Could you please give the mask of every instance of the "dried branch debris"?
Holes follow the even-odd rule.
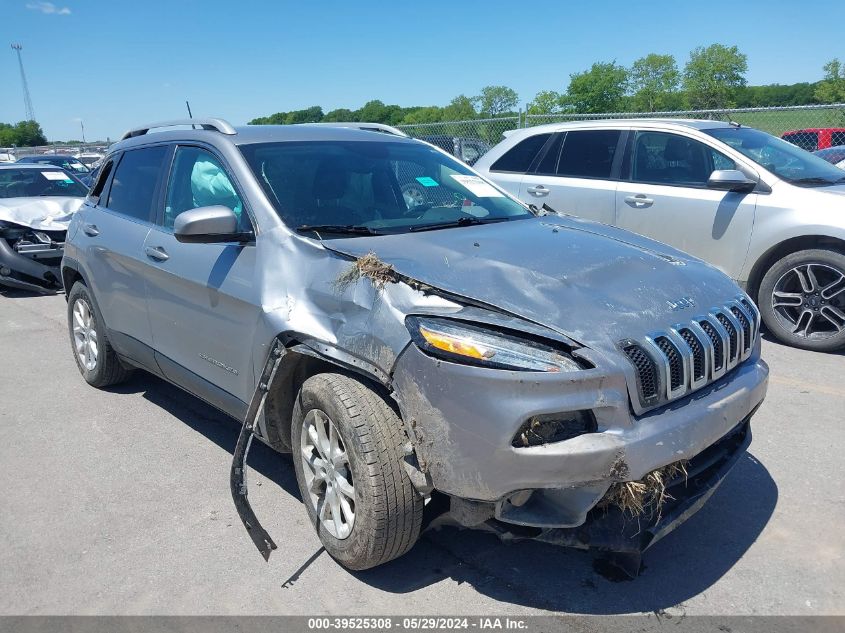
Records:
[[[601,507],[616,506],[625,514],[635,517],[646,515],[650,518],[656,517],[659,522],[664,503],[674,498],[666,490],[667,486],[675,479],[681,476],[687,478],[686,461],[682,460],[668,465],[649,473],[643,478],[637,481],[619,482],[612,485],[603,499],[600,503]]]
[[[375,253],[369,252],[352,263],[345,270],[341,272],[335,280],[335,286],[340,292],[356,282],[362,277],[369,278],[377,289],[382,289],[385,284],[396,281],[397,277],[394,267],[381,261]]]

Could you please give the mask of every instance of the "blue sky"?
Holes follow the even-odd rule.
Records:
[[[840,28],[845,12],[841,0],[796,2],[769,0],[686,2],[605,2],[523,1],[423,0],[384,2],[323,0],[319,1],[125,0],[0,0],[0,113],[0,121],[15,122],[25,117],[16,57],[8,44],[20,41],[36,117],[51,140],[80,137],[79,119],[83,119],[87,138],[115,138],[131,125],[185,116],[184,100],[189,98],[195,116],[219,115],[239,124],[257,116],[314,105],[357,108],[370,98],[403,105],[443,105],[460,92],[471,95],[487,84],[505,84],[517,90],[524,105],[539,89],[565,90],[570,73],[586,69],[595,61],[613,61],[625,65],[650,52],[673,54],[682,67],[693,47],[717,42],[737,46],[749,57],[748,83],[788,83],[820,80],[824,63],[834,57],[845,58]]]

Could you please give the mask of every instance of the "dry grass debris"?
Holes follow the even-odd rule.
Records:
[[[396,280],[396,273],[392,265],[382,262],[375,253],[369,252],[352,263],[343,271],[338,276],[335,281],[335,286],[339,291],[343,291],[349,286],[357,282],[362,277],[369,278],[377,289],[382,289],[386,283],[392,282]]]
[[[682,460],[668,465],[649,473],[642,479],[637,481],[619,482],[612,485],[603,499],[599,504],[604,507],[616,506],[625,514],[635,517],[646,516],[660,520],[663,506],[665,502],[674,499],[666,490],[667,485],[679,476],[687,477],[686,461]]]

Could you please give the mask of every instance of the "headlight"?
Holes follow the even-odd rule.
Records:
[[[492,368],[523,371],[556,372],[580,370],[581,366],[572,358],[561,351],[533,340],[447,319],[420,317],[408,317],[406,322],[413,340],[422,350],[431,355],[455,362]]]

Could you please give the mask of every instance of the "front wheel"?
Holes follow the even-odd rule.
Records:
[[[788,255],[775,263],[763,277],[758,297],[758,303],[763,319],[771,333],[782,342],[800,348],[818,351],[832,351],[845,347],[845,255],[836,251],[821,249],[801,251]]]
[[[307,512],[326,550],[345,567],[354,570],[368,569],[403,555],[414,545],[420,532],[424,500],[413,486],[403,466],[403,446],[407,441],[400,418],[381,397],[360,380],[343,374],[328,373],[314,376],[304,382],[296,402],[292,418],[292,441],[296,476]]]

